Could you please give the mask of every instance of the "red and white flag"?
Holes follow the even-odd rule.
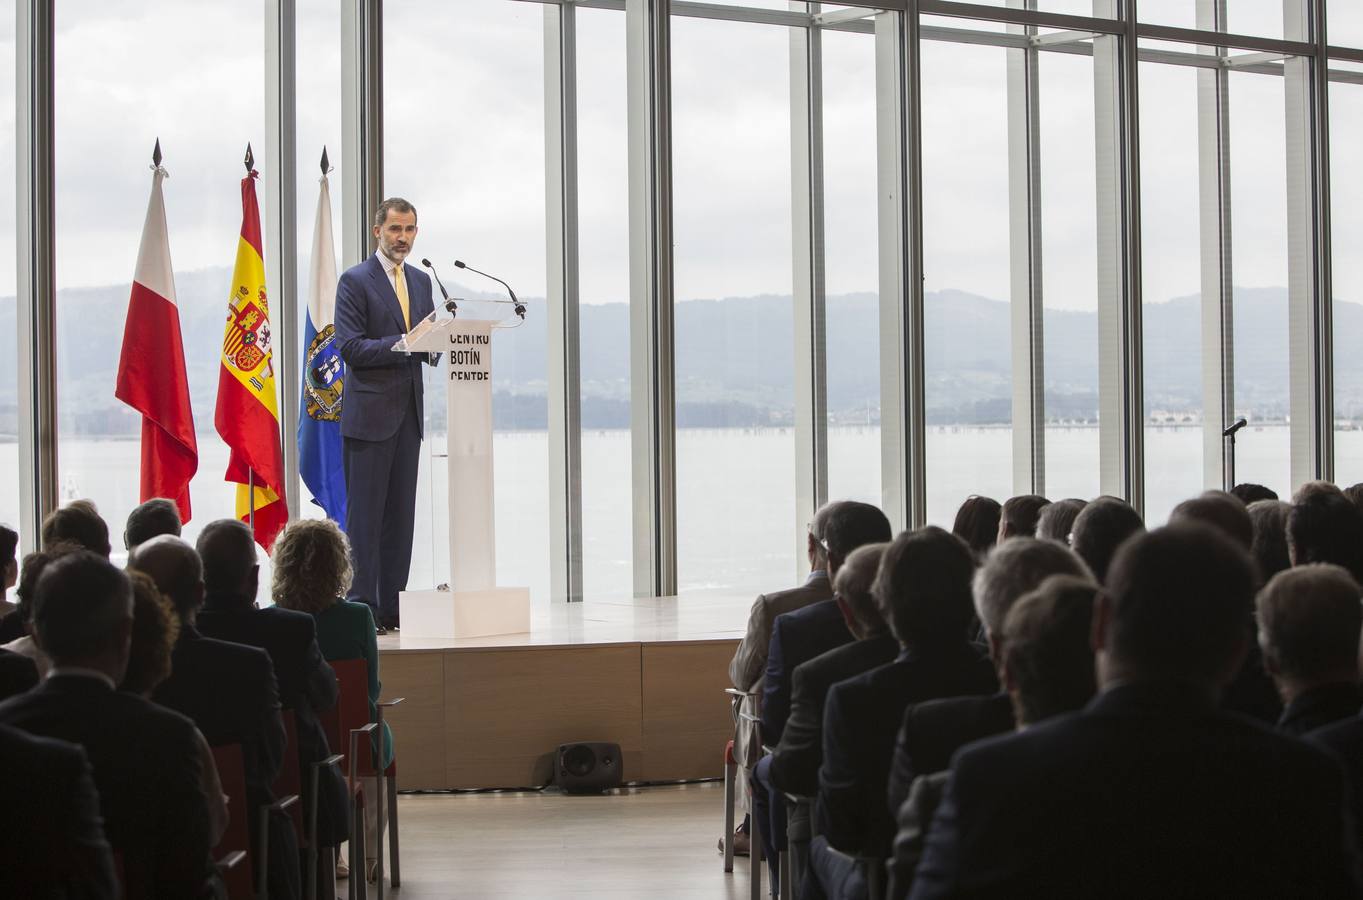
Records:
[[[181,330],[174,285],[162,188],[167,171],[156,165],[131,292],[117,377],[116,397],[143,414],[141,441],[141,501],[162,496],[176,501],[183,522],[191,519],[189,483],[197,470],[198,454],[187,380]]]

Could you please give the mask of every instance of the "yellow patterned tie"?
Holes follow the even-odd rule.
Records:
[[[402,264],[398,263],[394,268],[395,284],[395,290],[402,312],[406,328],[410,331],[410,312],[409,299]]]

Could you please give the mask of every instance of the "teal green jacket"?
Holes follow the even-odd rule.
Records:
[[[324,657],[328,662],[338,660],[364,659],[368,666],[368,701],[370,722],[377,721],[377,702],[381,694],[381,686],[375,624],[369,605],[342,600],[315,615],[318,643]],[[383,728],[382,769],[386,769],[393,759],[392,733],[386,721]],[[344,748],[332,748],[332,752],[345,752]]]

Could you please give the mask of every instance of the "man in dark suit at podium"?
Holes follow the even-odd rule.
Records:
[[[348,371],[341,422],[345,479],[348,498],[346,529],[351,544],[354,575],[348,600],[370,604],[381,633],[398,626],[398,593],[406,587],[411,558],[419,452],[423,434],[423,398],[422,365],[428,355],[393,353],[390,347],[433,310],[430,278],[407,263],[417,232],[417,213],[413,205],[400,197],[384,200],[376,211],[373,232],[379,247],[371,257],[344,272],[338,281],[335,311],[336,341]]]

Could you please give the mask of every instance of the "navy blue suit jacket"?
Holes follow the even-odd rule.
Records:
[[[1184,684],[1131,684],[1103,692],[1083,711],[1055,717],[1016,733],[968,745],[955,756],[950,781],[932,824],[913,884],[912,900],[943,897],[1149,898],[1154,897],[1358,897],[1357,863],[1346,800],[1346,777],[1337,762],[1306,742],[1275,733],[1249,719],[1223,712]]]
[[[778,616],[773,625],[764,680],[762,710],[762,741],[773,746],[779,743],[789,714],[794,670],[801,664],[853,640],[835,600],[827,599],[804,607],[798,610]]]
[[[392,282],[375,254],[344,272],[338,281],[335,309],[336,342],[347,369],[341,426],[342,436],[370,441],[386,441],[397,432],[411,403],[415,402],[418,427],[422,425],[423,394],[422,365],[428,360],[427,353],[405,354],[392,352],[391,348],[407,330]],[[433,311],[431,279],[408,261],[404,263],[411,317],[413,326]]]

